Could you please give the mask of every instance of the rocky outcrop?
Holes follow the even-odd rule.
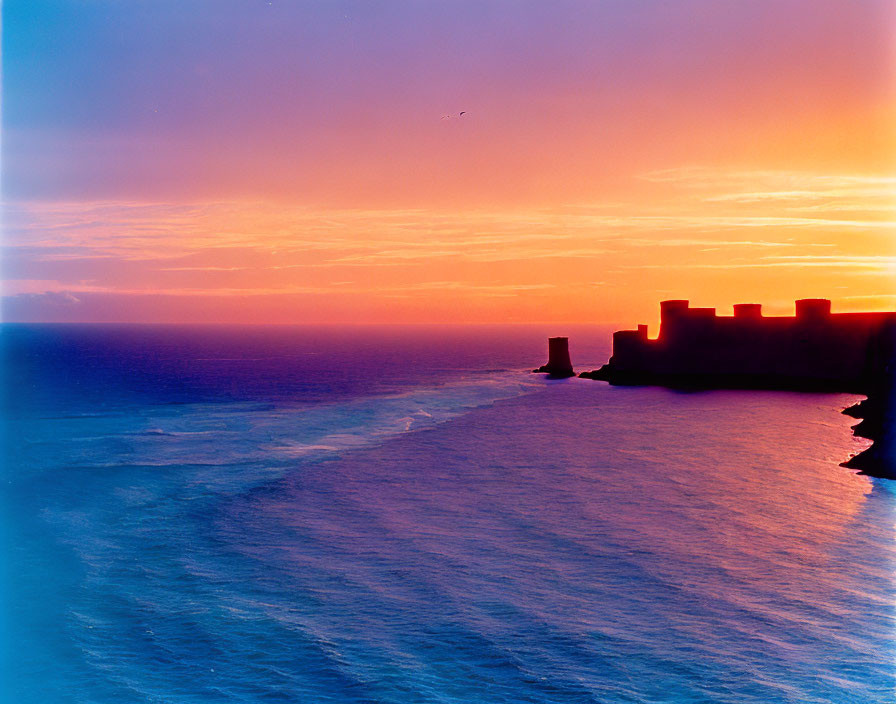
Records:
[[[598,369],[581,372],[578,376],[582,378],[605,381],[609,382],[613,380],[613,371],[610,366],[605,364]]]
[[[871,350],[876,372],[871,385],[867,391],[867,399],[844,410],[843,413],[862,420],[852,429],[855,435],[873,440],[872,446],[844,462],[842,466],[859,470],[862,474],[896,480],[896,322],[884,328]]]
[[[534,373],[546,373],[552,378],[565,378],[575,376],[570,357],[568,347],[568,337],[553,337],[548,339],[549,345],[549,357],[548,362],[537,369],[533,370]]]
[[[867,400],[843,412],[863,419],[854,429],[854,434],[873,440],[872,446],[843,463],[842,466],[858,470],[863,474],[896,480],[896,406],[893,390],[883,399],[873,395]]]

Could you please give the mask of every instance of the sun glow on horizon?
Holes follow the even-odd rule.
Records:
[[[896,309],[896,152],[892,12],[882,0],[858,8],[844,0],[759,2],[746,7],[697,1],[690,12],[651,2],[644,13],[569,0],[546,16],[538,3],[521,2],[512,13],[494,3],[388,3],[378,10],[353,2],[338,11],[327,5],[222,8],[219,25],[208,25],[198,3],[179,13],[163,2],[151,14],[101,1],[77,14],[69,2],[3,5],[5,70],[3,319],[9,321],[303,322],[587,322],[630,325],[654,317],[658,300],[681,297],[722,310],[739,301],[762,302],[770,314],[789,312],[796,297],[830,297],[838,311]],[[70,37],[44,55],[31,49],[59,36]],[[224,36],[242,38],[232,51],[222,52]],[[90,51],[74,40],[81,35],[95,38]],[[166,53],[152,41],[167,36]]]

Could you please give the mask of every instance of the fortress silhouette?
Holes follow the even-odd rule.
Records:
[[[831,301],[824,299],[796,300],[794,317],[763,317],[760,304],[747,303],[734,305],[734,316],[717,316],[714,308],[692,308],[687,300],[669,300],[661,302],[661,324],[658,338],[649,339],[647,325],[613,333],[613,356],[605,366],[581,376],[620,384],[653,384],[677,387],[706,388],[748,388],[835,391],[866,393],[879,382],[881,373],[891,360],[890,339],[892,326],[896,325],[896,312],[866,313],[831,313]]]

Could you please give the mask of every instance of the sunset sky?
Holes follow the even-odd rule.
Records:
[[[891,0],[381,0],[131,0],[6,0],[3,4],[3,319],[8,321],[291,322],[655,322],[659,299],[682,297],[729,314],[732,302],[760,302],[769,314],[790,314],[795,297],[832,297],[835,311],[896,309],[896,21]]]

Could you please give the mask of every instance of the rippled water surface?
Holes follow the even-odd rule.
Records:
[[[678,393],[656,388],[621,388],[579,379],[552,382],[526,371],[543,360],[546,330],[532,328],[363,330],[4,326],[3,531],[5,550],[3,616],[4,697],[10,702],[892,702],[896,696],[895,486],[841,469],[838,463],[863,447],[838,411],[856,400],[848,395],[735,392]],[[606,360],[607,330],[571,329],[573,358],[585,369]]]

